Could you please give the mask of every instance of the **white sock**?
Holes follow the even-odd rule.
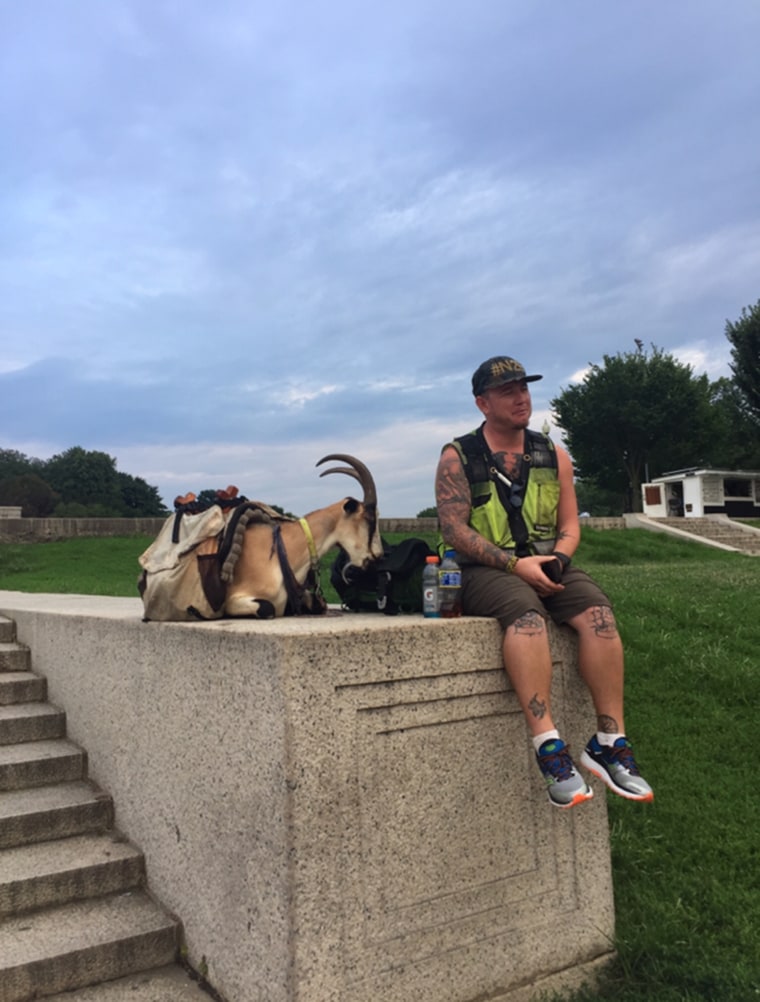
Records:
[[[535,751],[538,752],[542,744],[546,741],[552,739],[559,739],[559,732],[553,729],[535,736],[532,739]]]
[[[607,733],[597,732],[597,739],[601,745],[605,746],[612,747],[617,739],[626,736],[623,734],[618,732],[612,733]]]

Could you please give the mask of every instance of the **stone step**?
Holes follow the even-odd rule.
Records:
[[[16,641],[16,626],[15,621],[4,616],[0,615],[0,643],[6,643]]]
[[[113,825],[113,803],[111,797],[98,790],[91,782],[80,781],[33,788],[19,791],[0,792],[0,849],[23,845],[88,833],[105,832]]]
[[[0,791],[18,790],[36,786],[42,786],[60,782],[66,782],[84,778],[87,770],[85,753],[79,746],[65,739],[48,741],[40,741],[0,747]]]
[[[49,997],[45,1002],[210,1002],[210,996],[178,965],[138,973],[128,977],[55,996]]]
[[[63,711],[49,703],[33,702],[0,706],[0,745],[6,745],[25,742],[54,739],[64,737],[66,732],[66,717]]]
[[[176,958],[179,934],[179,924],[155,903],[145,892],[137,891],[69,904],[12,917],[0,922],[0,1002],[24,1002],[171,964]]]
[[[5,849],[0,854],[0,918],[41,908],[133,889],[143,885],[145,876],[144,858],[137,849],[114,832],[85,835]]]
[[[0,706],[8,705],[25,702],[44,701],[47,695],[47,683],[45,678],[28,671],[14,672],[0,672]]]
[[[31,654],[29,648],[23,645],[13,642],[0,642],[0,672],[12,671],[14,672],[29,671],[31,667]]]

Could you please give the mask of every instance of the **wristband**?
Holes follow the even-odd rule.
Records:
[[[557,551],[552,551],[552,556],[558,559],[562,566],[563,571],[569,566],[571,562],[571,558],[565,554]]]
[[[509,558],[505,568],[507,572],[511,574],[515,572],[516,566],[520,558],[514,555]]]

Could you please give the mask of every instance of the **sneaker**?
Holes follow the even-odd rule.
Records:
[[[538,765],[547,784],[547,790],[550,802],[561,809],[569,808],[593,797],[593,792],[577,771],[571,758],[567,747],[562,740],[550,738],[543,743],[536,754]]]
[[[635,761],[630,741],[625,737],[618,738],[612,746],[602,746],[594,734],[580,758],[582,765],[605,783],[613,792],[627,799],[649,802],[655,798],[652,789],[641,776]]]

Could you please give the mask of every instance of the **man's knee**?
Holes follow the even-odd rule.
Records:
[[[613,639],[619,636],[616,622],[612,607],[605,605],[595,605],[588,608],[567,623],[577,630],[582,629],[601,639]]]
[[[507,628],[505,632],[511,636],[530,637],[544,635],[546,634],[546,622],[544,617],[537,610],[528,610],[517,617]]]

